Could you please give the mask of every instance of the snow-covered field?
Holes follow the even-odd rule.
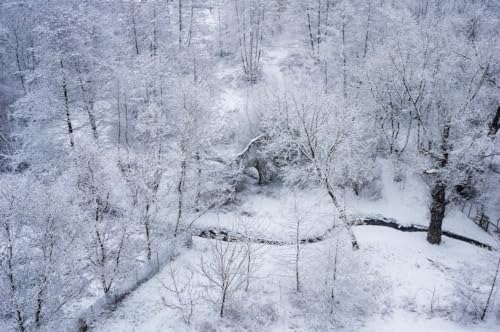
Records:
[[[425,240],[426,233],[407,233],[384,227],[370,226],[354,227],[361,250],[353,252],[347,244],[339,248],[339,279],[344,274],[353,287],[370,286],[364,292],[374,299],[368,315],[353,314],[347,321],[341,321],[336,330],[343,331],[498,331],[495,316],[485,322],[473,323],[459,315],[464,295],[485,280],[491,280],[492,267],[498,254],[466,243],[445,237],[441,246],[432,246]],[[293,264],[294,246],[260,246],[258,250],[259,267],[248,292],[241,291],[233,301],[228,317],[219,320],[215,304],[205,299],[206,281],[199,271],[201,257],[208,255],[212,240],[194,238],[193,246],[123,301],[115,311],[98,321],[94,331],[305,331],[322,330],[321,326],[313,323],[319,317],[309,316],[297,302],[298,296],[294,289]],[[238,198],[241,204],[228,207],[223,211],[207,214],[197,222],[198,227],[216,226],[273,239],[294,240],[294,220],[304,220],[301,229],[303,236],[319,234],[332,224],[334,217],[329,201],[319,189],[294,192],[281,187],[249,189]],[[418,202],[415,197],[426,197],[417,189],[426,189],[414,179],[403,189],[392,187],[385,190],[382,198],[374,202],[351,200],[348,212],[363,213],[367,211],[378,213],[406,222],[426,225],[425,202]],[[193,320],[189,326],[182,321],[178,311],[165,305],[172,300],[171,295],[162,284],[171,284],[170,268],[183,279],[192,277],[194,287],[201,297],[194,308]],[[311,271],[320,271],[324,256],[335,247],[335,236],[321,243],[303,245],[303,284],[319,282]],[[496,241],[455,209],[447,215],[444,228],[489,243]],[[260,321],[249,321],[245,317],[260,317]]]

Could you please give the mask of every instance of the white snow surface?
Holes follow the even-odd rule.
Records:
[[[441,246],[434,246],[426,242],[426,233],[405,233],[387,227],[359,226],[354,229],[361,249],[344,259],[362,258],[366,267],[359,271],[362,279],[376,275],[383,288],[384,301],[379,302],[376,312],[336,329],[340,331],[388,332],[393,331],[478,331],[498,331],[498,318],[490,317],[485,323],[471,323],[453,319],[443,311],[451,305],[456,297],[456,288],[462,281],[462,276],[472,271],[488,278],[498,254],[454,239],[444,237]],[[318,331],[294,304],[294,282],[288,259],[294,252],[294,246],[264,246],[260,248],[260,268],[248,293],[241,292],[233,302],[236,314],[229,318],[219,319],[214,305],[205,301],[196,306],[193,322],[190,326],[184,324],[177,312],[164,305],[162,297],[168,300],[171,295],[161,286],[170,282],[170,267],[178,275],[187,277],[190,270],[194,270],[194,281],[200,292],[207,290],[203,277],[198,273],[200,257],[207,254],[211,240],[194,238],[194,245],[149,281],[140,287],[123,301],[116,310],[100,320],[93,330],[98,331]],[[293,221],[299,218],[303,221],[303,236],[319,234],[332,224],[335,214],[327,197],[321,189],[297,190],[277,186],[261,188],[251,188],[240,194],[241,205],[207,214],[196,223],[198,227],[218,226],[232,230],[270,238],[288,240],[293,239]],[[426,224],[425,202],[417,199],[426,187],[417,179],[408,179],[403,190],[385,178],[384,183],[387,187],[382,198],[374,202],[346,197],[349,212],[373,212],[410,223]],[[454,210],[448,214],[445,226],[455,232],[491,243],[496,242],[458,211]],[[315,269],[315,260],[334,244],[334,237],[323,242],[305,245],[303,255],[306,268]],[[257,308],[270,308],[269,321],[262,325],[245,319],[245,311]],[[431,315],[431,304],[435,312]]]

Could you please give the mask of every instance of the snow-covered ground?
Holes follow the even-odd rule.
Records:
[[[379,304],[384,310],[342,329],[346,331],[425,331],[497,331],[494,317],[485,323],[464,325],[447,316],[446,311],[457,297],[457,288],[467,280],[462,278],[462,273],[473,271],[478,274],[490,272],[497,254],[453,239],[446,239],[441,246],[432,246],[425,241],[425,233],[405,233],[384,227],[365,226],[354,229],[361,249],[353,254],[369,263],[359,273],[370,270],[376,273],[378,282],[384,285],[385,302]],[[211,240],[195,239],[193,248],[185,252],[171,264],[125,299],[113,313],[98,322],[95,331],[231,331],[239,330],[268,331],[307,331],[310,323],[307,318],[299,314],[293,303],[295,293],[289,258],[294,252],[294,246],[275,247],[266,245],[259,249],[260,267],[249,292],[239,293],[235,310],[229,318],[222,320],[217,318],[216,306],[202,299],[195,309],[196,315],[191,326],[184,324],[177,311],[166,306],[162,299],[173,296],[161,285],[170,283],[170,269],[175,270],[176,275],[189,276],[188,272],[194,270],[194,283],[200,293],[205,291],[205,282],[199,271],[200,256],[207,255]],[[325,248],[333,246],[334,239],[318,244],[305,245],[303,255],[305,263],[304,270],[308,271]],[[264,204],[263,208],[269,220],[267,224],[258,225],[262,230],[277,220],[284,221],[284,216],[278,212],[273,219],[273,212],[280,211],[279,207],[272,209]],[[245,310],[262,310],[262,323],[245,321]],[[267,198],[261,198],[246,204],[258,207]],[[321,209],[311,209],[309,215],[322,216]],[[283,199],[282,204],[289,205],[287,199]],[[282,238],[288,234],[282,231]],[[243,224],[235,224],[236,229]]]
[[[250,188],[238,196],[239,205],[235,206],[230,209],[215,210],[203,216],[196,222],[195,227],[218,227],[230,230],[244,230],[252,235],[257,235],[286,241],[297,217],[303,219],[304,237],[322,234],[335,223],[336,212],[329,198],[324,190],[319,188],[313,189],[294,190],[278,185],[271,186]],[[379,199],[371,200],[356,196],[352,192],[345,193],[345,205],[348,214],[355,216],[378,216],[395,219],[399,223],[403,225],[410,224],[428,226],[429,222],[429,188],[419,177],[407,175],[404,185],[394,182],[391,177],[392,171],[390,163],[380,160],[381,168],[382,195]],[[492,245],[496,245],[496,240],[478,226],[456,207],[452,207],[447,211],[443,224],[443,229]],[[444,236],[444,242],[449,240]]]
[[[492,317],[481,323],[470,323],[460,317],[461,290],[466,293],[490,280],[497,253],[445,237],[440,247],[427,243],[425,233],[407,233],[384,227],[370,226],[354,227],[361,250],[352,253],[348,246],[342,249],[349,254],[340,256],[345,262],[344,269],[350,279],[374,278],[374,284],[382,287],[372,295],[383,299],[374,302],[375,310],[367,316],[357,317],[340,331],[388,332],[393,331],[498,331],[498,318]],[[192,325],[188,326],[181,319],[177,311],[166,306],[163,299],[168,303],[173,295],[161,285],[171,283],[170,270],[188,279],[192,270],[195,289],[202,295],[206,290],[206,282],[199,271],[201,257],[208,254],[212,240],[194,238],[193,248],[188,250],[123,301],[114,312],[98,321],[94,331],[299,331],[318,330],[295,302],[294,282],[290,258],[294,255],[294,246],[263,246],[259,248],[259,270],[251,285],[250,292],[239,292],[237,301],[233,301],[234,310],[224,319],[217,318],[216,305],[201,298],[195,309]],[[278,186],[264,187],[250,187],[238,197],[239,203],[205,215],[197,221],[196,227],[215,226],[274,239],[292,240],[294,236],[294,222],[302,220],[301,232],[303,236],[320,234],[330,227],[335,218],[331,203],[321,189],[295,190]],[[416,178],[408,178],[403,190],[384,174],[382,198],[374,201],[346,197],[349,214],[380,214],[407,223],[427,225],[426,202],[426,186]],[[496,241],[456,209],[447,214],[444,228],[492,244]],[[333,237],[321,243],[303,245],[304,271],[315,270],[327,250],[335,245]],[[247,311],[262,319],[258,322],[245,320]],[[353,274],[349,266],[354,262],[364,265]],[[344,270],[339,268],[340,276]]]

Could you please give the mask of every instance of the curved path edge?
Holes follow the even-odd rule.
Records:
[[[275,240],[266,238],[248,236],[244,234],[222,228],[217,228],[197,228],[191,229],[191,234],[201,238],[221,240],[225,242],[247,242],[270,245],[278,246],[295,245],[294,241]],[[378,226],[387,227],[404,232],[427,232],[427,227],[412,224],[406,225],[399,224],[394,220],[380,217],[366,217],[359,219],[352,220],[352,226]],[[474,239],[448,231],[443,230],[441,235],[451,238],[490,250],[494,250],[492,246]],[[300,239],[301,244],[317,243],[325,240],[330,237],[335,227],[335,225],[321,235],[304,238]]]

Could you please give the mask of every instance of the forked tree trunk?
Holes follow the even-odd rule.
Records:
[[[444,219],[446,201],[445,192],[446,186],[442,181],[438,180],[435,184],[433,189],[431,193],[432,197],[432,202],[430,211],[431,215],[431,219],[427,235],[427,241],[432,244],[441,244],[442,227],[443,217]]]

